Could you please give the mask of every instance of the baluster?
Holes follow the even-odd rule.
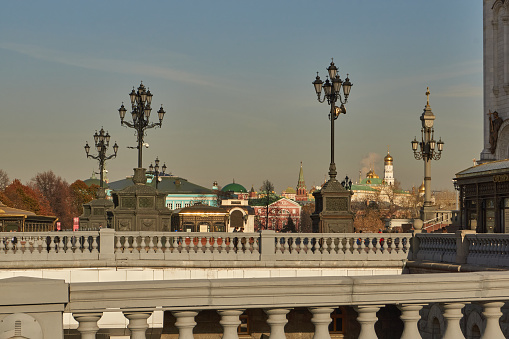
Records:
[[[402,313],[400,317],[404,324],[404,329],[400,339],[412,339],[421,338],[418,328],[417,323],[421,318],[419,312],[424,305],[420,304],[406,304],[402,305],[398,305],[398,307]]]
[[[361,253],[366,253],[366,239],[364,239],[361,235],[361,246],[360,244],[361,249]],[[369,237],[368,240],[369,242]]]
[[[8,254],[13,254],[14,252],[13,247],[14,249],[14,246],[11,238],[8,238],[6,243],[7,253]]]
[[[360,238],[352,238],[353,242],[352,249],[352,253],[357,254],[359,253],[360,249],[360,244],[358,243],[358,239]],[[350,243],[350,239],[347,239],[347,243]],[[341,240],[339,245],[341,246]]]
[[[285,309],[282,308],[278,309],[264,309],[265,312],[268,316],[267,323],[270,327],[270,334],[269,339],[286,339],[286,334],[285,336],[284,328],[288,321],[286,316],[290,309]]]
[[[65,252],[67,253],[71,253],[73,252],[72,245],[72,240],[73,236],[66,236],[65,239]]]
[[[461,311],[465,304],[463,303],[445,303],[444,306],[445,311],[444,311],[443,315],[446,320],[446,329],[444,335],[442,339],[451,339],[464,338],[460,327],[460,320],[463,315]]]
[[[203,253],[203,244],[202,242],[205,237],[200,236],[196,238],[197,240],[197,253]]]
[[[293,254],[297,254],[298,253],[297,240],[298,238],[300,241],[300,238],[295,237],[294,239],[292,236],[292,240],[291,251]]]
[[[396,238],[392,237],[389,239],[391,239],[391,243],[390,248],[391,253],[396,253],[396,246],[395,242]]]
[[[37,252],[35,253],[41,253],[46,251],[46,248],[42,247],[45,246],[41,237],[38,237],[36,241],[37,241]]]
[[[261,238],[257,237],[253,237],[253,252],[255,253],[259,253],[259,239]]]
[[[141,236],[140,239],[139,252],[142,253],[147,253],[147,243],[146,238],[145,236]]]
[[[127,327],[131,332],[131,339],[146,339],[146,331],[148,327],[147,319],[151,316],[152,312],[124,312],[124,316],[130,321]]]
[[[275,239],[275,252],[276,254],[280,252],[281,250],[281,246],[280,242],[281,242],[280,238],[276,236]]]
[[[234,310],[217,310],[221,317],[220,323],[223,328],[223,334],[222,339],[238,339],[238,335],[237,330],[238,327],[241,323],[239,317],[243,312],[243,310],[238,310],[232,309]]]
[[[218,253],[218,242],[220,237],[217,236],[213,238],[214,242],[212,246],[212,252],[214,253]],[[224,242],[224,238],[222,237],[221,236],[221,241]]]
[[[62,253],[66,252],[64,250],[64,238],[63,236],[59,236],[58,249],[58,253]]]
[[[375,239],[374,237],[372,238],[367,238],[368,242],[368,252],[369,254],[373,253],[373,239]]]
[[[92,253],[98,253],[98,247],[97,238],[96,236],[92,236]]]
[[[179,252],[180,252],[179,248],[177,247],[179,246],[178,241],[178,237],[174,236],[173,239],[173,248],[172,253],[176,251]]]
[[[368,306],[355,306],[354,309],[358,314],[357,321],[361,324],[361,328],[360,333],[358,339],[377,339],[377,336],[375,332],[374,326],[377,320],[376,314],[380,308],[380,306],[370,305]]]
[[[350,243],[350,238],[344,238],[340,238],[340,244],[339,248],[344,248],[344,252],[347,254],[355,253],[355,250],[352,249],[352,245]],[[346,239],[344,247],[343,245],[342,245],[343,239]],[[343,254],[343,253],[338,251],[339,254]],[[356,241],[357,240],[353,241],[356,242]]]
[[[206,240],[205,247],[205,253],[212,253],[210,248],[211,246],[210,244],[211,238],[210,236],[206,236],[205,239]]]
[[[54,236],[50,236],[49,253],[55,253],[56,251],[55,247],[56,245],[54,241]]]
[[[176,319],[175,325],[179,331],[179,335],[178,339],[194,339],[193,330],[196,325],[195,318],[198,313],[197,311],[173,311],[172,313]]]
[[[121,236],[116,236],[115,239],[115,253],[122,253],[123,251],[122,252]]]
[[[227,248],[227,244],[226,243],[228,238],[222,237],[221,239],[222,241],[220,246],[221,250],[221,253],[225,253]]]
[[[160,237],[161,243],[161,250],[165,252],[163,253],[169,253],[170,250],[171,252],[171,245],[169,236],[165,235],[164,238],[164,246],[162,242],[163,240],[163,236]]]
[[[315,327],[314,335],[312,339],[330,339],[330,336],[328,327],[332,320],[330,315],[334,309],[326,307],[312,307],[308,310],[313,314],[311,321]]]
[[[290,248],[288,243],[289,241],[288,237],[285,237],[284,244],[284,250],[283,248],[284,253],[290,253],[289,248]]]
[[[381,251],[381,241],[382,237],[380,236],[376,238],[376,244],[375,249],[376,247],[376,253],[380,253]]]
[[[149,240],[148,247],[148,251],[146,252],[151,253],[155,253],[156,251],[154,244],[154,236],[150,235],[151,236],[148,236]]]
[[[74,313],[72,314],[76,321],[78,321],[79,325],[77,329],[81,335],[81,339],[96,339],[96,333],[98,332],[99,328],[97,325],[98,320],[102,317],[102,313]]]
[[[499,321],[502,315],[501,308],[505,304],[502,302],[487,302],[483,304],[484,309],[483,314],[486,318],[486,327],[482,339],[504,339],[505,337],[501,329]]]
[[[197,249],[195,245],[194,241],[196,238],[191,236],[186,239],[186,240],[189,239],[189,243],[188,250],[189,253],[196,253],[196,249]]]

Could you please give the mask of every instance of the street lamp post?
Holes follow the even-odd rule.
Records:
[[[93,155],[89,154],[91,148],[88,143],[84,146],[87,156],[92,158],[98,160],[99,164],[100,176],[100,194],[104,193],[104,167],[105,161],[110,159],[116,157],[119,147],[115,141],[113,148],[114,153],[106,157],[107,148],[108,150],[110,140],[110,136],[108,132],[105,132],[102,127],[98,134],[97,130],[94,135],[94,143],[98,153],[97,155]]]
[[[431,213],[430,213],[432,205],[431,198],[431,160],[440,160],[444,143],[440,138],[438,142],[435,141],[434,136],[434,128],[433,128],[435,117],[432,112],[429,103],[429,98],[430,92],[428,86],[426,93],[427,99],[427,103],[420,119],[422,123],[421,134],[421,142],[417,141],[416,136],[411,143],[415,159],[424,161],[424,189],[425,187],[424,204],[420,214],[423,221],[431,220]]]
[[[352,85],[348,77],[343,81],[338,74],[337,68],[332,60],[327,70],[329,75],[324,83],[321,79],[318,74],[313,82],[318,101],[322,103],[326,101],[330,108],[329,118],[331,123],[331,157],[329,169],[329,179],[323,186],[321,190],[313,193],[315,200],[315,210],[311,216],[313,232],[326,233],[350,233],[354,231],[353,222],[353,213],[351,209],[351,195],[354,193],[350,190],[351,186],[350,178],[345,178],[343,185],[336,179],[337,173],[334,158],[334,123],[341,113],[346,114],[346,110],[345,105],[348,99]],[[324,93],[323,99],[321,98],[322,88]]]
[[[331,122],[331,160],[329,170],[329,175],[331,180],[335,180],[337,174],[336,167],[334,160],[334,122],[338,117],[340,113],[346,114],[346,109],[344,105],[346,104],[352,85],[348,77],[348,73],[344,82],[342,81],[337,73],[337,68],[332,60],[327,70],[329,75],[324,83],[320,78],[317,71],[316,79],[313,82],[318,101],[322,103],[326,101],[330,106],[329,118]],[[321,99],[322,88],[324,93],[324,98]],[[341,105],[339,107],[335,106],[338,101]],[[343,97],[341,94],[341,89],[343,89]]]
[[[142,168],[142,148],[146,129],[157,127],[161,127],[165,112],[162,107],[157,111],[159,122],[157,123],[150,123],[149,121],[151,110],[152,94],[149,89],[146,90],[142,82],[137,90],[133,89],[129,95],[132,107],[131,114],[132,118],[132,122],[126,121],[124,119],[127,111],[123,103],[119,109],[118,109],[121,121],[121,125],[135,129],[137,137],[138,161],[138,168]]]
[[[155,183],[156,190],[158,185],[160,175],[163,174],[165,174],[167,167],[164,163],[162,167],[162,172],[159,171],[159,164],[160,162],[157,156],[154,162],[155,164],[155,166],[152,165],[152,163],[150,164],[148,173],[154,175],[156,184]]]

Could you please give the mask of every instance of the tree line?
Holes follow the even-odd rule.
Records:
[[[90,187],[81,180],[77,180],[70,184],[52,171],[38,173],[28,182],[23,185],[19,179],[10,180],[5,170],[0,169],[0,201],[5,205],[9,207],[30,211],[38,215],[56,216],[61,223],[62,229],[68,229],[72,228],[73,222],[73,217],[77,217],[81,215],[83,211],[83,204],[89,202],[94,199],[99,185],[91,185]]]

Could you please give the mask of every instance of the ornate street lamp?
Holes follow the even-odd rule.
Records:
[[[129,94],[132,108],[131,113],[132,121],[130,122],[124,120],[127,111],[122,102],[122,106],[118,109],[121,121],[121,125],[135,129],[137,137],[138,161],[138,168],[142,168],[142,148],[146,129],[157,127],[161,127],[165,112],[162,107],[157,111],[159,122],[151,123],[149,121],[151,111],[152,93],[141,83],[136,92],[134,87],[130,94]]]
[[[154,175],[156,184],[155,183],[156,190],[158,185],[159,179],[162,173],[164,175],[167,168],[167,167],[164,163],[162,167],[162,172],[159,171],[159,164],[160,162],[157,156],[154,162],[155,164],[155,166],[152,165],[152,163],[150,164],[148,174],[150,174]]]
[[[438,142],[435,141],[434,136],[434,128],[433,128],[435,117],[432,112],[429,103],[429,98],[430,92],[428,86],[426,93],[427,99],[427,103],[420,119],[422,123],[421,134],[421,139],[420,143],[415,137],[411,144],[415,159],[424,161],[424,184],[425,192],[423,209],[421,210],[423,221],[430,219],[425,210],[430,210],[432,205],[431,198],[431,160],[440,160],[444,143],[440,138]]]
[[[340,113],[346,114],[346,109],[344,105],[346,104],[352,85],[347,75],[345,81],[342,81],[340,77],[337,73],[337,68],[332,60],[327,70],[329,75],[324,83],[320,78],[317,71],[316,78],[313,83],[318,100],[321,104],[326,101],[330,106],[329,118],[331,122],[331,160],[329,170],[329,175],[331,180],[335,180],[336,174],[337,176],[336,167],[334,161],[334,122],[338,117]],[[322,90],[323,88],[324,96],[322,100],[321,97]],[[341,103],[340,107],[336,106],[336,103]],[[343,95],[340,93],[342,88]]]
[[[344,180],[341,183],[341,184],[345,189],[350,190],[351,190],[352,185],[352,181],[351,180],[347,175]]]
[[[107,148],[108,150],[110,140],[110,136],[108,132],[105,132],[102,127],[98,134],[97,130],[94,135],[94,142],[98,155],[93,155],[89,154],[91,148],[87,141],[84,147],[88,158],[89,157],[95,159],[99,161],[100,177],[100,194],[104,194],[104,186],[103,182],[104,172],[104,167],[105,161],[117,156],[118,149],[119,147],[115,141],[113,148],[114,153],[106,157]]]

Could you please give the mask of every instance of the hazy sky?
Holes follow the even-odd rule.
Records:
[[[142,81],[153,93],[154,114],[161,103],[167,112],[162,128],[148,130],[146,140],[151,147],[144,150],[144,167],[158,155],[173,174],[210,188],[215,179],[223,186],[234,180],[249,189],[253,185],[257,190],[264,179],[272,180],[278,192],[289,186],[296,187],[301,160],[307,186],[320,184],[327,174],[330,158],[330,127],[327,104],[318,104],[312,83],[318,70],[323,79],[332,56],[343,79],[348,72],[353,85],[346,113],[336,121],[336,162],[339,180],[347,174],[355,179],[374,161],[376,173],[383,175],[383,160],[389,144],[394,161],[394,176],[407,190],[423,181],[423,162],[414,159],[410,143],[414,136],[420,137],[420,116],[426,103],[426,86],[431,88],[430,104],[435,116],[435,137],[441,136],[445,144],[441,160],[432,162],[432,189],[452,189],[451,180],[457,172],[471,166],[482,150],[482,0],[457,0],[265,1],[10,1],[2,3],[0,15],[0,40],[1,166],[10,177],[28,181],[38,172],[52,170],[70,182],[88,178],[97,167],[97,161],[86,158],[83,146],[102,125],[120,145],[118,157],[107,163],[109,180],[117,180],[131,174],[137,163],[137,151],[125,148],[136,144],[134,130],[122,127],[117,111],[122,102],[129,102],[129,92]]]

